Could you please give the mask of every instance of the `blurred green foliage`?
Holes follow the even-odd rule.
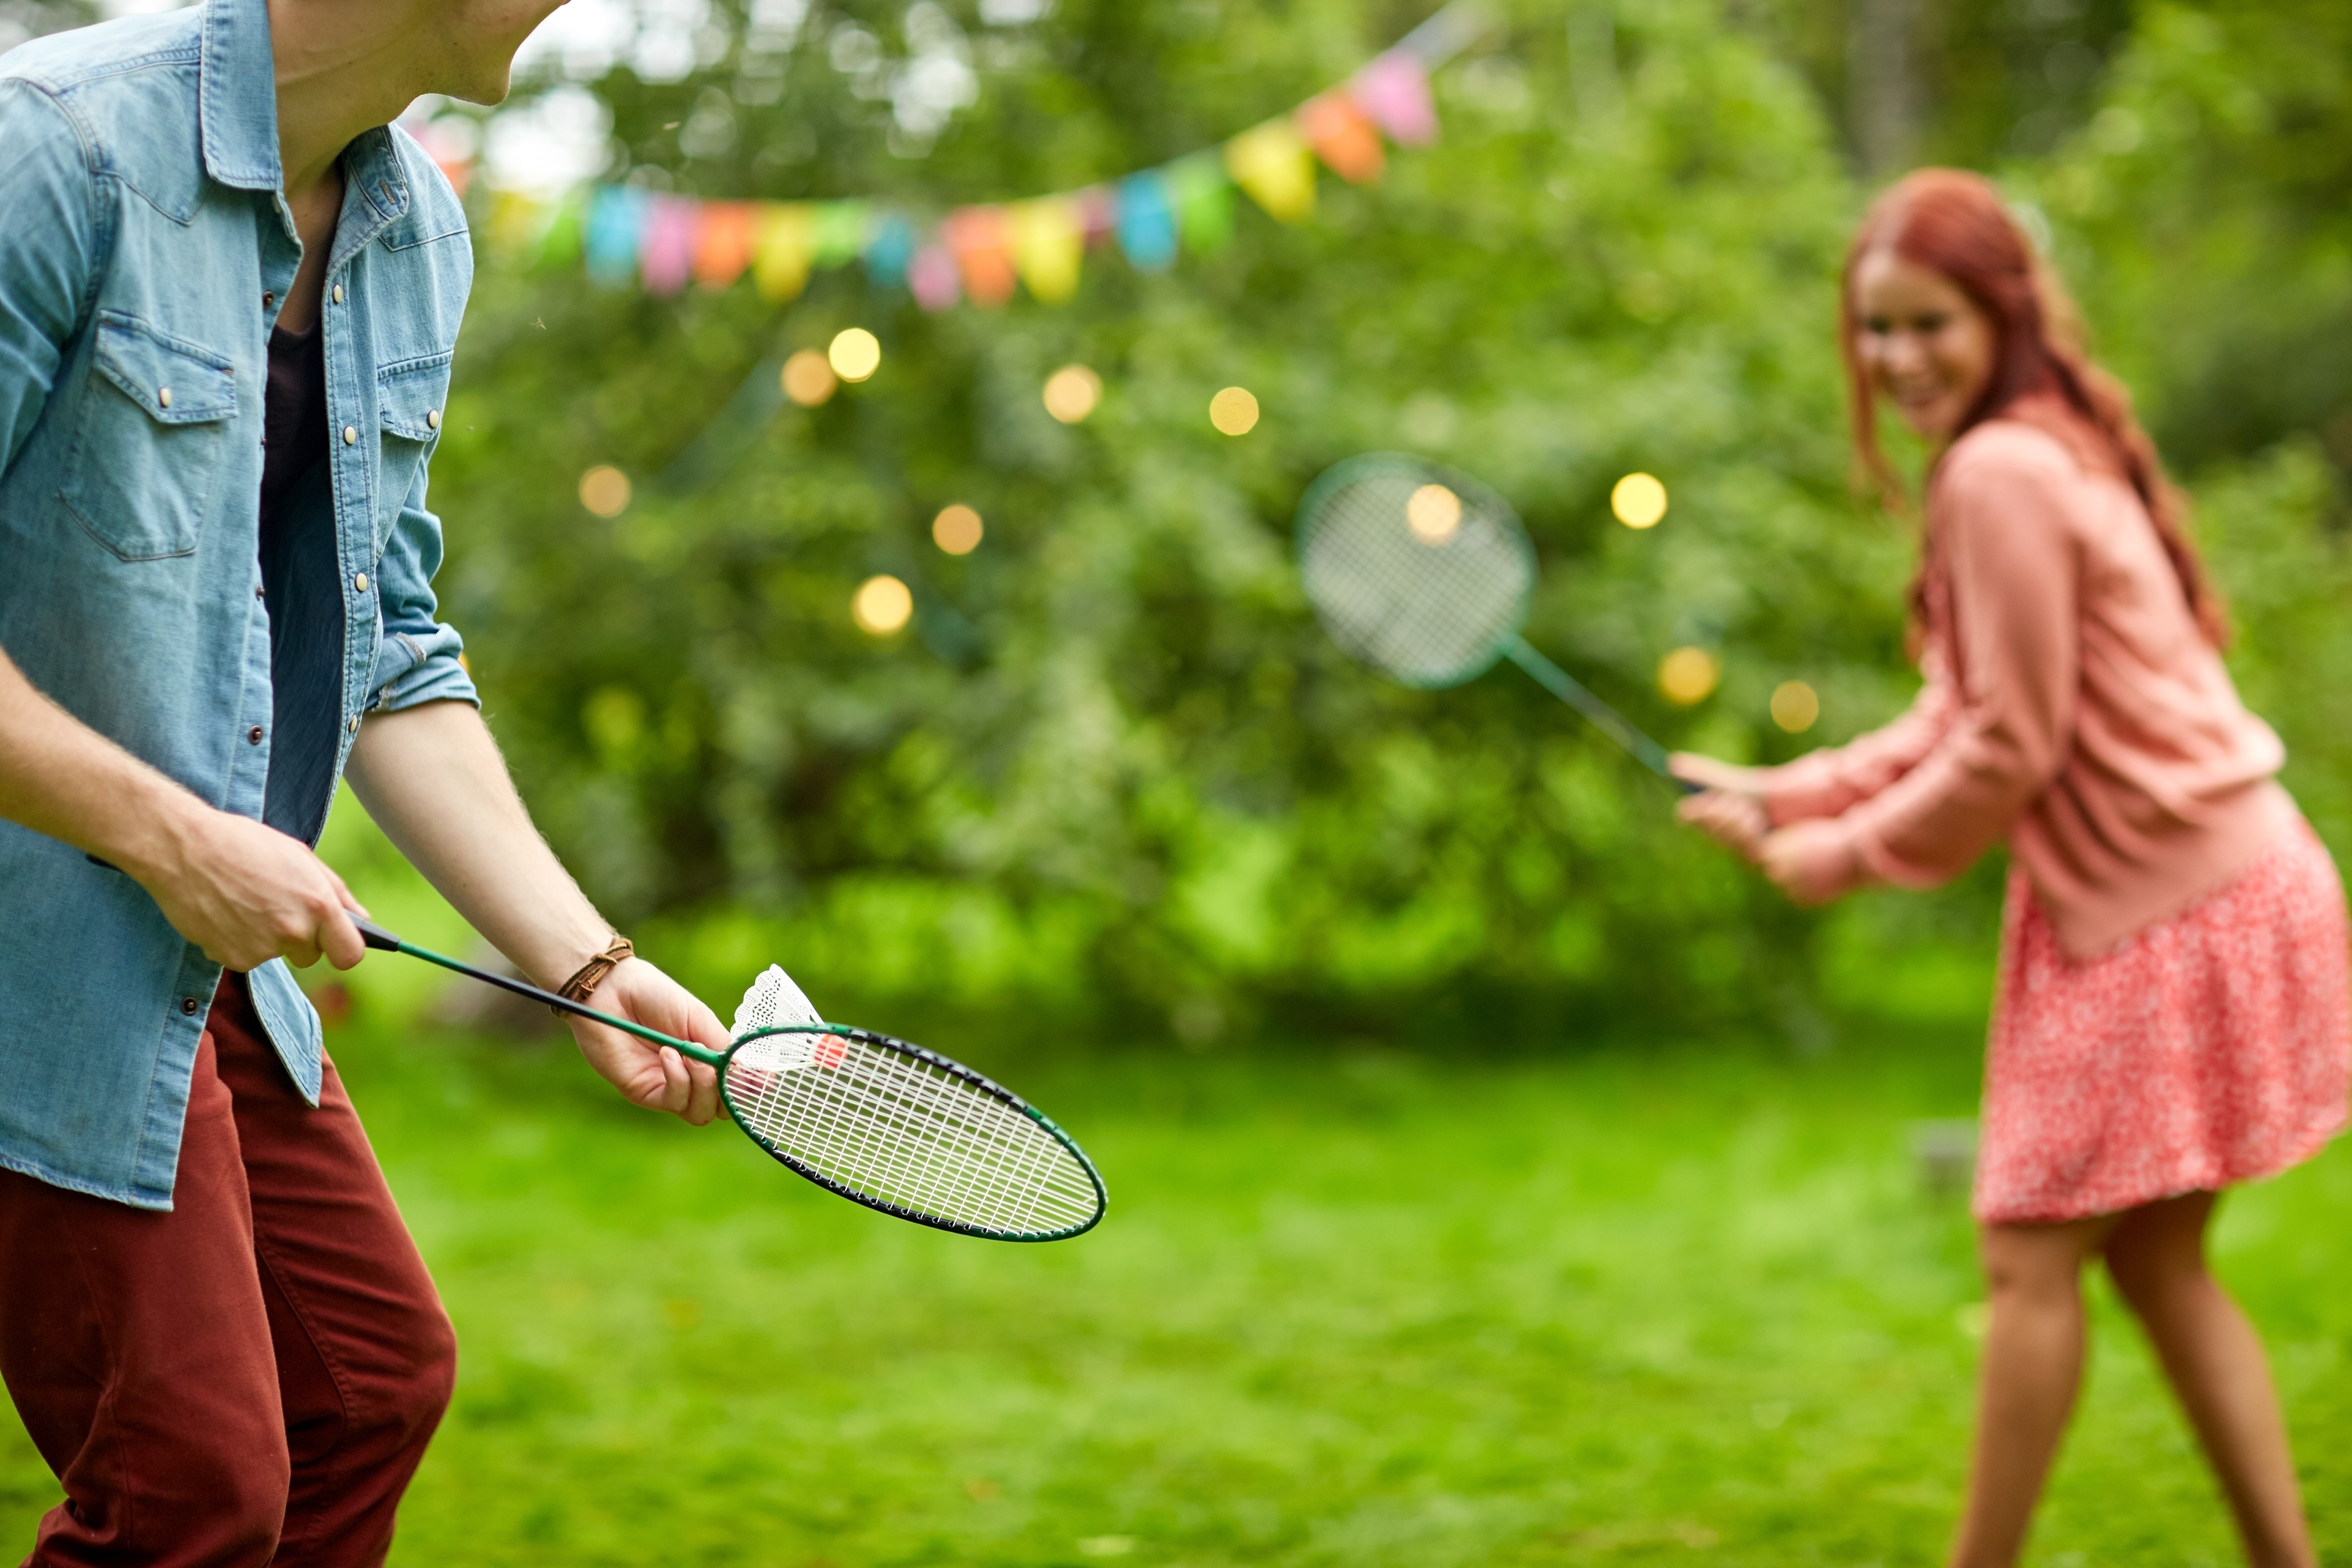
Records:
[[[529,799],[595,897],[712,995],[773,957],[848,1002],[1087,1011],[1202,1044],[1299,1010],[1364,1034],[1453,1016],[1517,1032],[1577,1017],[1764,1015],[1811,1039],[1829,1013],[1979,1006],[1998,868],[1943,897],[1802,915],[1670,823],[1666,794],[1511,670],[1436,695],[1391,689],[1336,654],[1307,613],[1287,560],[1290,511],[1316,472],[1362,449],[1419,450],[1485,478],[1520,507],[1545,568],[1529,636],[1669,743],[1771,760],[1882,721],[1906,698],[1898,600],[1909,536],[1851,498],[1830,326],[1837,254],[1862,199],[1783,13],[1699,0],[1616,5],[1605,58],[1553,7],[1523,5],[1438,79],[1446,137],[1360,189],[1326,178],[1314,220],[1286,228],[1243,202],[1229,246],[1152,277],[1097,250],[1075,301],[928,315],[853,268],[824,272],[785,310],[738,289],[660,300],[487,257],[434,474],[451,548],[441,586]],[[2345,27],[2326,5],[2144,7],[2053,154],[2000,171],[2046,220],[2111,350],[2205,491],[2205,532],[2241,610],[2248,692],[2296,748],[2295,786],[2345,843],[2339,713],[2352,663],[2340,622],[2340,364],[2289,353],[2345,312],[2346,50],[2299,47],[2297,27]],[[787,41],[729,10],[708,67],[660,84],[617,67],[590,84],[613,114],[614,174],[708,196],[883,195],[931,206],[1076,187],[1203,146],[1333,81],[1420,19],[1418,6],[1066,4],[1001,26],[971,6],[849,3],[811,8]],[[945,27],[977,70],[978,100],[914,146],[873,84]],[[777,361],[853,323],[880,334],[880,374],[808,411],[766,394]],[[876,571],[913,584],[913,627],[877,641],[850,621],[852,590]],[[1721,689],[1687,710],[1657,694],[1657,660],[1686,643],[1721,655]],[[1637,535],[1610,520],[1608,487],[1636,468],[1669,485],[1666,522]],[[1107,396],[1082,426],[1050,419],[1039,389],[1066,363],[1098,371]],[[1822,723],[1799,740],[1769,723],[1767,696],[1789,678],[1822,691]],[[574,500],[579,475],[599,462],[633,477],[635,503],[608,521]],[[987,539],[962,560],[931,547],[929,520],[951,500],[980,510]],[[1258,395],[1265,418],[1239,439],[1208,425],[1211,394],[1236,383]]]

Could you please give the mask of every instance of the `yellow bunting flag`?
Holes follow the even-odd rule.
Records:
[[[1085,237],[1083,215],[1076,202],[1066,197],[1051,196],[1021,203],[1010,208],[1013,261],[1021,278],[1034,299],[1054,303],[1070,298],[1077,289]]]
[[[814,224],[810,208],[804,204],[761,204],[757,211],[752,266],[755,284],[763,298],[779,301],[795,298],[806,284],[814,245]]]
[[[1286,119],[1268,121],[1234,138],[1224,147],[1225,163],[1236,183],[1273,216],[1284,222],[1297,222],[1311,215],[1315,205],[1315,177],[1311,151],[1297,127]]]
[[[492,249],[502,257],[520,257],[530,251],[543,234],[554,209],[552,205],[524,193],[500,189],[493,194],[487,232]]]

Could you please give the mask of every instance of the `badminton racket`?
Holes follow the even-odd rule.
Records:
[[[1698,788],[1669,772],[1667,751],[1528,642],[1522,634],[1537,574],[1536,554],[1509,503],[1475,479],[1407,455],[1381,453],[1347,459],[1319,476],[1300,501],[1295,542],[1302,582],[1320,622],[1338,646],[1357,660],[1410,688],[1441,689],[1465,684],[1507,658],[1656,774],[1689,794]]]
[[[1107,1192],[1092,1163],[1073,1139],[1040,1110],[981,1074],[936,1052],[871,1030],[822,1021],[783,969],[772,966],[754,983],[737,1011],[729,1048],[717,1051],[410,943],[365,920],[353,918],[366,946],[410,956],[663,1046],[717,1069],[722,1102],[740,1129],[785,1167],[832,1193],[898,1218],[961,1234],[1004,1241],[1038,1242],[1074,1237],[1098,1224],[1107,1205]]]

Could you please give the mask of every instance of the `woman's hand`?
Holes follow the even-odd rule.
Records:
[[[719,1108],[717,1074],[712,1067],[686,1058],[677,1051],[574,1016],[570,1018],[581,1052],[593,1068],[636,1105],[675,1114],[698,1127],[712,1121]],[[722,1051],[730,1042],[729,1034],[710,1008],[647,962],[632,957],[615,967],[588,998],[590,1005],[671,1036]]]
[[[1857,880],[1851,841],[1828,819],[1803,819],[1765,835],[1753,856],[1763,872],[1797,903],[1809,906],[1827,903],[1850,889]]]
[[[1677,819],[1696,827],[1750,860],[1756,860],[1759,846],[1771,830],[1770,818],[1757,789],[1757,771],[1693,753],[1675,752],[1669,759],[1669,769],[1675,776],[1701,785],[1701,792],[1685,797],[1677,806]]]

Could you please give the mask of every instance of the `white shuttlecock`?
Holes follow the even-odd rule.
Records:
[[[800,987],[781,966],[772,965],[749,987],[734,1016],[730,1037],[738,1039],[753,1031],[785,1025],[822,1022],[821,1017]]]

